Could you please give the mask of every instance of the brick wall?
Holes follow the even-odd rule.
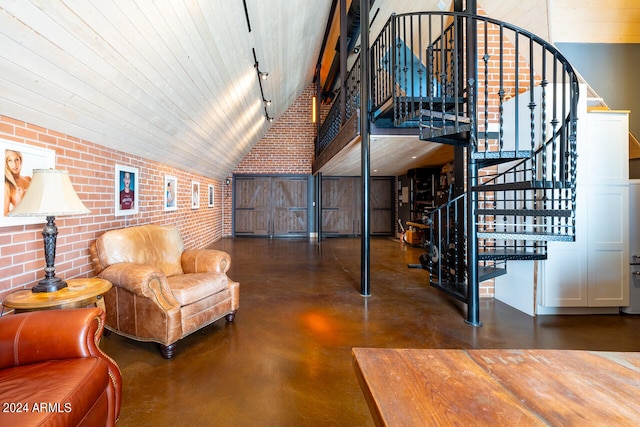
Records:
[[[273,124],[267,133],[245,157],[233,171],[234,174],[311,174],[314,155],[314,147],[316,131],[316,124],[312,123],[312,98],[315,94],[315,85],[311,84],[305,90],[294,102]],[[227,236],[232,234],[232,187],[225,188],[224,207],[224,227],[223,234]]]
[[[68,170],[74,188],[91,213],[83,216],[57,218],[58,233],[56,260],[56,275],[64,279],[93,276],[88,249],[91,243],[106,230],[150,223],[177,225],[188,248],[206,247],[222,236],[222,202],[224,183],[119,151],[5,116],[0,116],[0,139],[36,147],[54,150],[56,155],[56,168]],[[43,224],[0,227],[0,301],[8,293],[18,288],[31,286],[43,277],[44,260],[43,243],[41,233]],[[114,181],[116,164],[137,168],[139,176],[139,214],[114,217]],[[178,211],[165,212],[163,208],[164,174],[175,176],[178,181]],[[200,209],[191,210],[191,181],[200,182]],[[215,207],[208,208],[207,189],[209,184],[214,185]]]

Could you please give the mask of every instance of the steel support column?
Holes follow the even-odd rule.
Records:
[[[361,75],[360,120],[361,142],[361,166],[362,188],[362,213],[361,236],[361,295],[370,296],[370,173],[370,77],[370,66],[369,15],[370,5],[368,0],[362,0],[360,4],[361,34]]]

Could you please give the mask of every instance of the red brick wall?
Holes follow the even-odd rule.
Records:
[[[314,155],[314,148],[316,132],[316,124],[312,123],[312,98],[315,94],[316,88],[312,83],[305,90],[294,102],[273,124],[267,133],[245,157],[233,171],[233,174],[311,174]],[[224,204],[224,235],[232,235],[232,189],[230,185],[225,191]]]
[[[223,183],[211,179],[109,148],[8,117],[0,116],[0,139],[54,150],[56,154],[56,168],[68,170],[73,185],[80,198],[91,211],[89,215],[56,218],[58,233],[56,260],[56,275],[64,279],[93,276],[88,249],[97,236],[110,229],[150,223],[177,225],[188,248],[206,247],[222,236],[222,209]],[[0,302],[9,291],[26,286],[31,286],[43,277],[44,260],[43,245],[41,233],[43,224],[0,227]],[[114,216],[114,181],[116,164],[138,168],[139,178],[139,214],[127,216]],[[165,174],[175,176],[178,181],[178,210],[169,212],[163,211],[163,191]],[[200,209],[191,210],[191,181],[200,182]],[[208,208],[207,192],[208,184],[215,185],[215,207]]]

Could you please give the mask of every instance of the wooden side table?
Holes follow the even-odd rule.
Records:
[[[79,278],[67,280],[67,287],[54,292],[38,293],[34,293],[29,289],[20,290],[7,295],[2,304],[7,308],[14,309],[16,313],[40,310],[60,309],[79,308],[94,305],[101,307],[104,311],[104,304],[100,297],[111,288],[112,284],[107,280],[96,278]]]

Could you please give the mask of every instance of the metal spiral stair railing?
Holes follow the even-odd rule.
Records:
[[[478,282],[505,273],[507,260],[534,260],[546,258],[546,242],[573,240],[575,235],[576,115],[578,94],[577,77],[568,61],[550,44],[525,30],[487,17],[456,13],[424,12],[392,16],[372,47],[374,111],[384,111],[387,104],[393,103],[393,125],[418,127],[423,140],[465,146],[481,172],[476,178],[478,183],[456,198],[431,213],[431,232],[428,251],[420,261],[430,273],[430,284],[468,303],[468,287],[479,283],[466,283],[469,263],[479,263]],[[478,245],[477,259],[467,259],[466,195],[470,192],[476,192],[477,206],[473,207]],[[478,64],[475,75],[468,75],[467,50],[475,47]],[[478,32],[475,45],[465,38],[466,30],[471,21]]]

